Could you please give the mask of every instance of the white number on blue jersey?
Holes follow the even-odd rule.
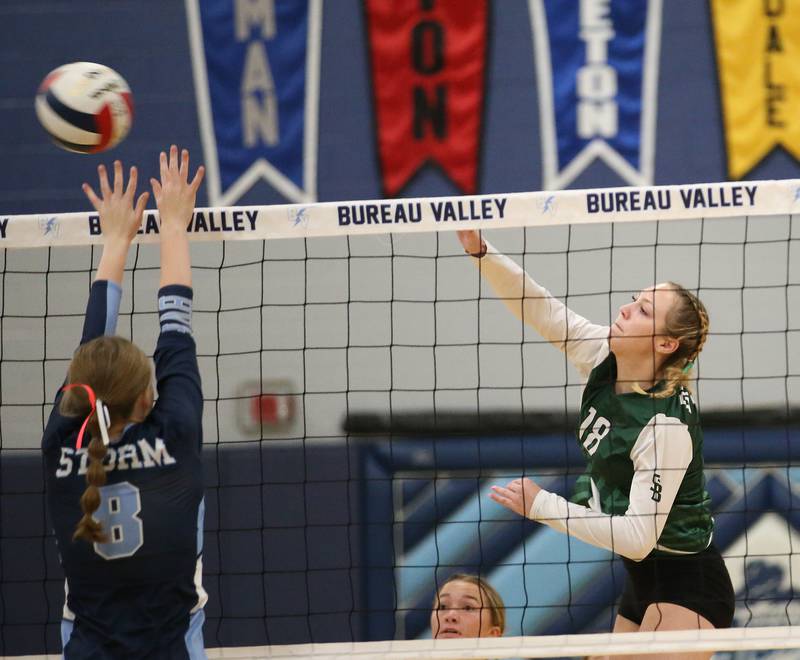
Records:
[[[101,500],[98,510],[94,512],[93,517],[102,524],[103,530],[109,535],[109,541],[104,543],[94,543],[95,552],[105,559],[110,560],[129,557],[136,553],[143,543],[143,524],[138,515],[141,509],[140,492],[138,488],[126,481],[99,488]]]

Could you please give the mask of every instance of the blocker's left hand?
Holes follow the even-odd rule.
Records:
[[[535,482],[528,478],[520,478],[512,481],[504,487],[495,485],[491,487],[490,498],[510,510],[524,517],[528,517],[529,512],[536,497],[542,489]]]

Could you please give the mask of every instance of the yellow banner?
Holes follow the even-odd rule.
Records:
[[[740,179],[756,166],[776,145],[780,145],[800,161],[800,0],[711,0],[713,23],[722,100],[729,178]]]

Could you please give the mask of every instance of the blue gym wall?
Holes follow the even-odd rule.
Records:
[[[81,210],[87,208],[79,183],[93,179],[100,157],[68,154],[53,147],[38,124],[32,105],[37,86],[46,73],[65,62],[84,60],[104,63],[119,71],[128,81],[135,95],[136,113],[134,128],[126,141],[107,156],[138,164],[147,176],[155,174],[156,152],[173,141],[189,148],[197,159],[202,156],[184,3],[178,0],[6,0],[0,4],[0,178],[0,214]],[[698,0],[667,0],[663,7],[658,83],[654,184],[669,184],[726,180],[726,164],[716,63],[708,3]],[[323,1],[319,118],[318,200],[367,199],[381,197],[364,10],[360,0]],[[490,1],[483,129],[479,165],[478,193],[538,190],[543,186],[538,99],[528,0]],[[454,186],[435,168],[426,168],[402,190],[402,196],[458,194]],[[797,163],[778,147],[747,175],[748,180],[797,177]],[[595,162],[570,187],[582,188],[626,183],[602,163]],[[285,201],[265,184],[257,184],[241,201],[250,205]],[[202,192],[197,203],[206,203]]]

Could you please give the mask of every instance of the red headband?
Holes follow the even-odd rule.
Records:
[[[106,447],[109,443],[108,428],[110,424],[110,418],[108,410],[104,403],[95,394],[92,388],[88,385],[80,383],[73,383],[62,387],[62,391],[68,391],[79,386],[87,392],[91,408],[79,431],[76,444],[76,449],[80,449],[85,431],[89,421],[93,414],[97,414],[102,439]]]

